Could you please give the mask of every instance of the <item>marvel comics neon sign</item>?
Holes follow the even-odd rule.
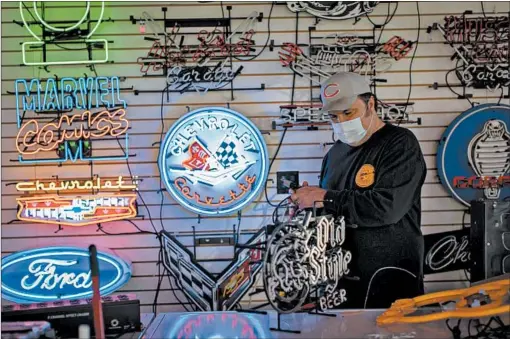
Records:
[[[22,221],[69,226],[83,226],[132,218],[137,215],[136,200],[136,193],[137,185],[135,181],[131,184],[126,184],[120,175],[117,180],[103,180],[99,177],[94,180],[81,181],[75,180],[45,182],[38,180],[34,182],[25,182],[17,183],[16,187],[18,191],[30,194],[17,199],[18,207],[17,218]]]
[[[1,276],[2,298],[18,303],[25,303],[46,302],[58,300],[69,300],[85,298],[92,296],[92,282],[90,269],[88,249],[75,247],[47,247],[17,252],[2,258]],[[131,277],[131,265],[118,257],[108,253],[97,251],[100,275],[100,291],[102,296],[110,294],[122,287]]]
[[[209,107],[195,110],[180,118],[171,128],[166,135],[160,150],[158,162],[161,175],[168,191],[177,202],[192,212],[205,215],[228,215],[241,210],[255,198],[266,181],[268,173],[268,152],[262,135],[250,121],[237,112],[222,107]]]
[[[21,79],[15,81],[16,108],[18,133],[16,140],[16,146],[19,153],[18,158],[20,162],[29,163],[42,163],[84,160],[88,161],[126,159],[128,155],[128,133],[129,123],[125,116],[126,102],[120,98],[120,81],[118,77],[97,77],[95,78],[63,78],[59,80],[50,78],[44,84],[38,79],[29,80]],[[120,155],[102,156],[93,156],[91,142],[100,142],[108,138],[113,139],[123,138],[122,151]],[[42,112],[59,114],[56,118],[47,122],[41,122],[39,114]],[[60,113],[75,109],[84,110],[86,112],[69,115]],[[92,112],[92,108],[106,108],[98,112]],[[33,112],[32,116],[27,116],[27,112]]]
[[[471,201],[482,198],[486,199],[503,200],[510,197],[510,105],[483,104],[474,107],[461,114],[452,122],[443,135],[438,148],[437,163],[438,173],[444,187],[459,201],[468,207]]]

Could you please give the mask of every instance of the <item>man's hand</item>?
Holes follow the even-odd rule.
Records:
[[[299,206],[299,209],[310,208],[315,206],[317,208],[323,208],[323,203],[324,197],[327,191],[326,190],[316,186],[308,186],[308,184],[305,180],[302,187],[297,190],[291,195],[291,199],[293,203]]]

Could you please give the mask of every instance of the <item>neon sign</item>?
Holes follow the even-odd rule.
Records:
[[[338,288],[340,279],[349,272],[348,265],[352,258],[351,252],[342,250],[341,246],[345,239],[345,223],[343,217],[337,220],[330,216],[312,217],[311,211],[297,216],[289,223],[282,224],[273,231],[268,241],[264,262],[263,278],[265,291],[271,305],[280,313],[290,313],[301,309],[306,301],[314,297],[312,291],[317,290],[316,294],[315,307],[323,311],[338,306],[347,300],[346,290]]]
[[[211,274],[193,259],[193,254],[173,236],[163,231],[162,235],[164,255],[163,264],[174,278],[181,289],[202,311],[224,311],[233,309],[236,304],[248,291],[252,286],[262,268],[261,250],[244,248],[237,252],[234,259],[225,270],[216,277]],[[262,229],[247,242],[246,246],[256,246],[265,243],[266,237],[265,229]]]
[[[461,82],[463,86],[475,88],[485,88],[491,91],[508,86],[510,82],[508,58],[509,54],[508,42],[509,32],[509,20],[508,16],[492,17],[468,17],[464,15],[460,17],[451,16],[444,19],[444,26],[435,24],[445,39],[455,51],[454,58],[458,60],[454,70],[457,77]]]
[[[18,303],[48,302],[58,300],[69,300],[85,298],[92,296],[92,284],[88,249],[73,247],[48,247],[22,251],[3,257],[1,261],[2,289],[2,298]],[[109,295],[124,285],[131,278],[131,265],[116,256],[103,252],[98,252],[98,258],[100,274],[100,291],[102,296]]]
[[[371,13],[378,2],[376,1],[329,1],[325,2],[315,1],[287,1],[287,7],[293,12],[300,12],[305,11],[314,16],[326,19],[344,20],[357,17],[366,14]]]
[[[99,15],[92,15],[90,1],[86,1],[86,7],[81,17],[77,22],[66,28],[53,26],[42,17],[36,0],[32,2],[32,12],[29,6],[25,5],[23,1],[19,1],[19,5],[20,15],[24,26],[27,30],[37,41],[22,42],[22,59],[24,65],[39,66],[70,64],[91,64],[106,63],[108,60],[108,41],[105,39],[90,39],[97,29],[102,21],[105,7],[103,0],[101,2]],[[49,53],[46,52],[45,45],[52,44],[58,47],[58,43],[67,44],[84,44],[87,46],[82,50],[88,50],[88,58],[81,60],[61,60],[49,61],[47,60]],[[44,61],[29,61],[27,57],[27,52],[35,48],[43,49]],[[26,17],[25,10],[30,17],[34,18],[36,24],[40,25],[42,29],[41,36],[37,35],[30,26],[35,24],[26,21]],[[104,57],[95,60],[90,56],[95,55],[102,49],[104,49]],[[64,21],[57,24],[60,26],[68,22]],[[73,53],[65,53],[66,57],[68,54],[73,55]],[[44,7],[44,1],[40,3]],[[45,7],[44,12],[49,11]],[[96,47],[101,45],[101,48]]]
[[[112,77],[100,77],[74,78],[66,77],[59,79],[50,78],[43,82],[38,79],[19,79],[15,80],[16,109],[17,115],[18,128],[21,128],[21,121],[24,111],[62,111],[68,109],[77,109],[88,110],[105,107],[109,109],[121,106],[125,109],[127,105],[124,100],[120,98],[120,79],[116,76]]]
[[[18,158],[20,162],[31,163],[41,163],[86,160],[84,161],[126,159],[128,155],[128,133],[129,123],[125,116],[126,102],[120,98],[120,81],[118,77],[99,77],[95,78],[63,78],[59,80],[50,78],[46,81],[43,88],[41,81],[37,79],[33,79],[28,82],[24,79],[19,79],[15,81],[16,108],[18,132],[16,146],[19,153]],[[123,151],[121,155],[103,156],[93,156],[91,142],[100,142],[109,138],[113,140],[123,136]],[[25,117],[27,111],[40,112],[54,112],[58,115],[52,122],[41,123],[37,115],[32,118]],[[71,115],[58,114],[59,112],[75,109],[87,110],[82,113]],[[92,113],[91,108],[107,107],[107,110]],[[45,158],[39,158],[35,156],[51,154],[54,150],[56,156]],[[124,108],[115,109],[120,106]]]
[[[272,338],[269,328],[269,319],[267,316],[254,314],[245,314],[234,312],[199,312],[194,312],[175,315],[169,314],[169,321],[162,326],[165,330],[165,335],[158,333],[157,334],[164,338],[187,339],[194,339],[199,338],[203,339],[244,338],[248,339],[265,338]],[[171,324],[169,331],[167,324]]]
[[[131,192],[137,189],[137,182],[127,185],[120,175],[116,181],[107,180],[103,181],[99,177],[94,180],[81,181],[77,180],[44,182],[40,181],[17,183],[16,187],[19,191],[34,194],[28,196],[17,198],[18,208],[17,216],[19,220],[37,223],[42,223],[69,226],[84,226],[88,225],[132,218],[137,215],[136,200],[136,192]],[[79,189],[83,192],[78,193]]]
[[[263,137],[255,126],[248,120],[237,112],[225,108],[212,107],[195,110],[180,118],[171,128],[166,135],[160,150],[158,162],[161,175],[168,191],[177,202],[192,212],[205,215],[226,215],[241,210],[255,198],[266,181],[268,173],[268,153]]]
[[[191,88],[198,92],[202,92],[206,93],[209,89],[218,89],[224,87],[234,80],[234,79],[241,71],[243,67],[242,66],[238,67],[235,71],[231,68],[226,66],[226,60],[218,63],[216,66],[206,66],[200,65],[193,67],[174,66],[173,68],[168,71],[167,80],[167,84],[170,85],[170,89],[179,91],[182,93]]]
[[[413,43],[411,41],[407,41],[398,36],[394,36],[384,44],[382,48],[383,52],[389,55],[397,61],[404,57],[411,51],[413,47]]]
[[[510,105],[482,104],[474,107],[464,112],[453,121],[442,136],[438,149],[437,166],[441,182],[450,193],[459,201],[468,207],[471,201],[482,198],[498,200],[504,200],[510,196]]]
[[[198,83],[211,81],[208,77],[232,77],[227,74],[238,74],[242,68],[241,66],[236,72],[232,72],[230,68],[225,66],[226,58],[230,56],[246,56],[253,50],[254,44],[253,38],[256,19],[261,19],[256,12],[252,13],[231,32],[230,21],[205,19],[204,21],[197,21],[197,27],[204,27],[210,25],[215,28],[209,31],[203,28],[197,35],[198,47],[196,42],[191,45],[183,45],[184,40],[187,36],[182,36],[181,43],[176,43],[181,26],[178,20],[175,21],[170,33],[158,24],[149,13],[143,11],[141,23],[145,29],[145,22],[154,36],[146,39],[155,40],[146,57],[141,57],[136,60],[141,66],[140,71],[146,75],[150,71],[166,70],[164,65],[168,70],[172,70],[171,74],[165,73],[163,75],[178,79],[185,84],[191,81]],[[187,57],[199,65],[196,67],[184,66],[187,62]],[[216,81],[216,85],[206,88],[222,88],[221,81]],[[215,67],[209,63],[214,60],[219,61],[220,65]],[[182,22],[184,26],[189,27],[189,22]],[[169,80],[169,84],[176,82]],[[185,80],[189,77],[193,80]],[[231,33],[227,36],[226,31]],[[201,84],[203,88],[206,84]]]

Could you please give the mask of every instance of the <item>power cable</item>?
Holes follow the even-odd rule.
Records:
[[[267,27],[268,35],[263,47],[259,52],[259,53],[255,55],[248,59],[240,58],[239,57],[234,55],[233,58],[239,61],[251,61],[255,59],[262,54],[267,47],[269,43],[271,35],[270,23],[273,9],[275,4],[273,0],[270,10],[267,21],[268,21]]]
[[[272,159],[269,166],[268,173],[270,173],[271,169],[276,158],[282,145],[284,139],[287,131],[287,127],[284,128],[284,129],[277,148],[275,152],[275,154]],[[267,189],[267,181],[268,183],[267,179],[266,182],[264,186],[264,189],[265,199],[268,204],[273,207],[277,207],[278,205],[273,204],[268,198]],[[277,187],[277,182],[275,182],[276,184]]]
[[[412,68],[413,64],[419,44],[420,33],[421,29],[421,17],[419,7],[419,3],[420,2],[416,1],[417,17],[417,27],[418,25],[416,43],[410,63],[409,70],[409,90],[406,102],[403,113],[405,114],[407,110],[407,108],[409,104],[412,91],[413,84],[412,83]]]

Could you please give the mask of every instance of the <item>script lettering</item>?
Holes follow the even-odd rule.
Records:
[[[51,191],[80,190],[92,190],[109,189],[132,190],[137,188],[137,183],[135,182],[131,185],[125,185],[122,175],[117,178],[117,183],[115,186],[109,179],[102,182],[99,177],[95,180],[88,180],[83,182],[77,181],[79,180],[54,182],[45,183],[38,180],[34,182],[25,182],[17,183],[16,187],[18,191],[34,192],[35,191],[42,191],[46,192]]]
[[[425,262],[433,271],[438,271],[450,265],[452,265],[459,261],[464,263],[470,261],[470,253],[468,247],[469,242],[466,235],[462,237],[460,243],[459,243],[454,235],[451,235],[443,238],[436,243],[429,251],[426,255]]]
[[[127,131],[129,124],[125,117],[125,112],[122,108],[114,112],[104,111],[97,114],[93,114],[89,111],[71,116],[63,115],[57,123],[48,123],[44,125],[40,124],[38,120],[33,119],[28,121],[22,125],[18,133],[16,146],[19,154],[36,154],[39,152],[50,151],[55,149],[60,145],[69,140],[74,140],[94,138],[100,138],[108,135],[115,137],[122,135]]]
[[[216,89],[224,87],[238,75],[242,68],[240,67],[235,71],[232,69],[225,67],[223,63],[218,63],[215,67],[209,66],[184,67],[180,66],[176,66],[169,70],[167,78],[167,84],[170,85],[171,89],[183,92],[191,88],[195,89],[198,93],[202,91],[206,92],[210,89]]]
[[[54,290],[57,286],[61,289],[70,284],[76,288],[90,288],[92,284],[90,271],[87,273],[74,274],[65,272],[60,274],[56,273],[58,267],[67,267],[72,266],[78,263],[77,261],[73,260],[38,259],[33,261],[28,268],[30,274],[24,276],[21,281],[21,286],[26,290],[31,290],[35,288],[50,290]]]
[[[269,299],[274,308],[279,309],[279,291],[285,291],[286,303],[285,312],[289,312],[288,304],[294,304],[293,310],[298,310],[311,290],[316,289],[321,296],[318,298],[316,307],[324,310],[336,307],[346,301],[346,291],[338,288],[339,280],[349,272],[348,265],[351,261],[352,257],[350,252],[342,250],[341,246],[345,238],[345,223],[342,218],[338,223],[333,218],[324,216],[312,219],[308,213],[302,220],[299,216],[292,219],[293,226],[280,225],[274,232],[273,238],[269,242],[267,267],[265,279]]]

